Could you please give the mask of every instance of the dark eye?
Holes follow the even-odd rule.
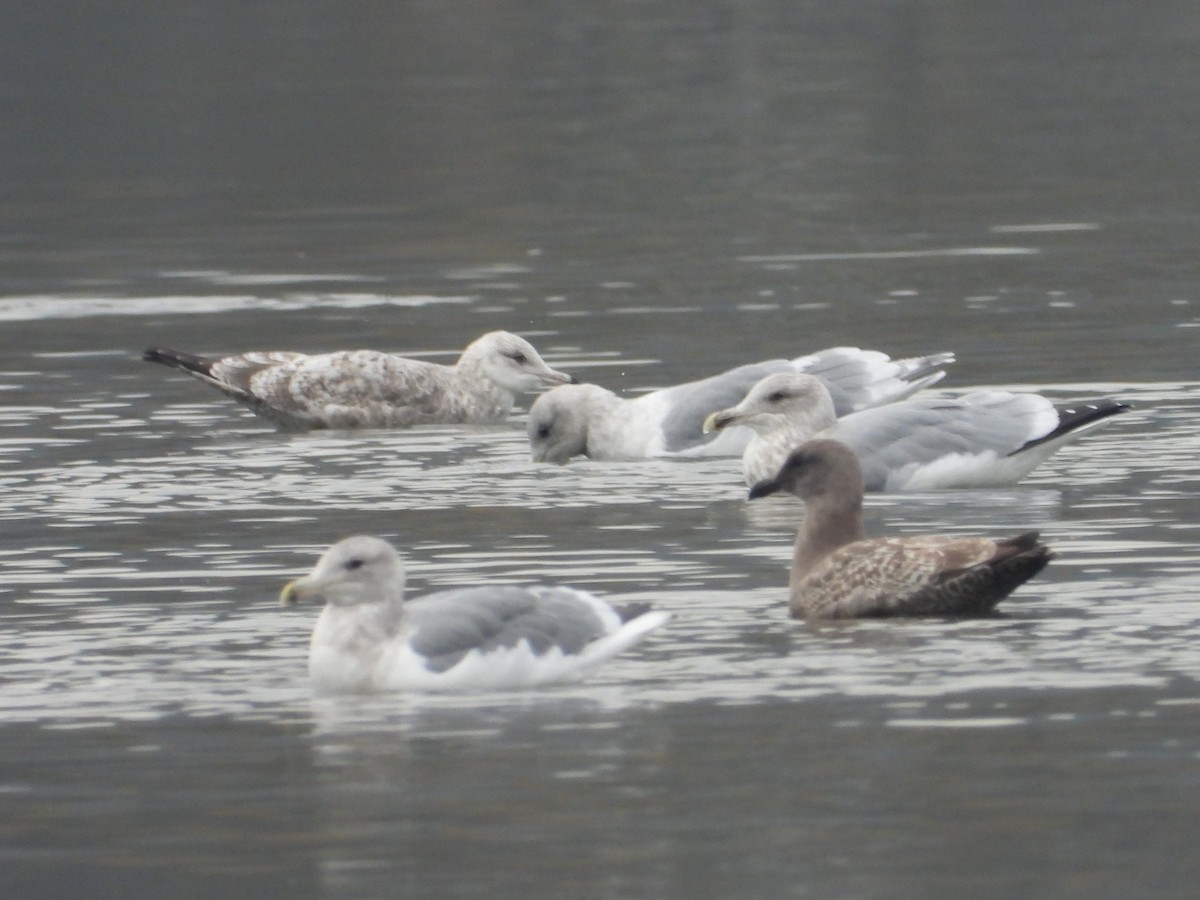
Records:
[[[347,570],[356,570],[360,568],[364,565],[364,560],[360,558],[354,558],[347,561],[344,565]]]
[[[525,354],[519,351],[515,351],[510,356],[511,359],[519,365],[523,365],[527,363],[527,358]]]
[[[784,391],[780,390],[772,393],[767,397],[767,401],[771,403],[778,403],[785,399],[786,395]]]
[[[550,425],[542,424],[536,427],[536,437],[543,439],[548,438],[551,432]]]

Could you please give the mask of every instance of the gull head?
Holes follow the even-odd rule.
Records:
[[[340,541],[326,550],[310,573],[285,585],[280,595],[280,602],[286,607],[311,598],[322,598],[328,603],[342,608],[402,599],[405,577],[403,565],[398,552],[387,542],[377,537],[355,536]]]
[[[746,426],[763,435],[785,430],[796,433],[804,439],[834,424],[836,417],[832,398],[826,386],[817,377],[793,372],[786,372],[769,375],[755,384],[740,403],[733,407],[713,413],[703,423],[702,430],[706,433],[738,425]]]
[[[529,440],[532,460],[536,462],[566,463],[574,456],[587,455],[590,385],[565,385],[553,389],[538,397],[531,406],[527,421],[527,435]]]
[[[513,393],[532,393],[547,385],[573,384],[575,380],[571,375],[550,368],[531,344],[517,335],[502,330],[484,335],[467,348],[463,355],[467,359],[477,359],[483,374],[501,387]]]
[[[830,439],[815,439],[807,442],[791,452],[779,470],[773,477],[759,481],[750,488],[749,499],[753,500],[779,492],[791,493],[806,502],[834,495],[861,500],[863,491],[861,469],[853,450],[843,443]]]

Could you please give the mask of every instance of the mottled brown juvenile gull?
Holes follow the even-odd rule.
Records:
[[[405,601],[405,572],[399,555],[389,543],[377,537],[357,536],[336,543],[321,556],[311,573],[284,586],[280,601],[287,606],[309,597],[322,597],[326,603],[311,636],[308,671],[320,691],[339,693],[412,690],[417,691],[514,689],[572,680],[629,647],[666,621],[670,615],[639,603],[618,609],[585,592],[562,586],[513,587],[509,586],[479,587],[442,591]]]
[[[180,369],[219,390],[285,430],[324,428],[392,428],[425,424],[486,423],[500,421],[512,411],[516,393],[530,393],[545,385],[572,383],[572,377],[549,368],[532,345],[515,334],[501,331],[487,333],[469,345],[454,365],[449,366],[368,350],[342,351],[316,355],[287,352],[255,352],[212,359],[157,347],[145,350],[144,359]]]
[[[761,378],[773,372],[806,372],[823,381],[839,414],[893,402],[940,380],[945,374],[938,368],[955,361],[952,353],[893,360],[882,352],[839,346],[792,360],[774,360],[738,367],[706,379],[652,391],[627,400],[597,385],[583,384],[555,388],[538,398],[532,406],[526,426],[534,462],[565,462],[578,454],[597,460],[623,460],[673,456],[732,456],[741,454],[753,433],[744,429],[730,429],[719,435],[705,433],[701,427],[708,413],[736,402]]]
[[[1039,542],[1037,531],[1002,539],[930,536],[866,539],[862,526],[863,478],[854,452],[843,443],[818,438],[792,451],[775,477],[756,483],[750,490],[750,499],[785,490],[803,499],[806,514],[797,535],[790,577],[790,613],[795,618],[840,618],[906,616],[958,616],[985,614],[1023,582],[1037,574],[1052,559],[1052,552]]]
[[[1077,405],[1057,407],[1041,395],[982,389],[956,398],[918,397],[837,417],[830,394],[819,380],[804,374],[780,374],[766,376],[735,407],[714,413],[703,423],[706,431],[746,425],[755,433],[743,452],[743,472],[747,485],[775,475],[790,451],[812,437],[830,437],[849,445],[858,456],[867,491],[897,491],[1013,485],[1065,444],[1130,407],[1108,398]]]

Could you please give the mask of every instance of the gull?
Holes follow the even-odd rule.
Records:
[[[784,490],[803,499],[806,514],[797,535],[789,580],[791,617],[820,619],[899,616],[960,616],[986,614],[1020,585],[1041,571],[1054,555],[1033,531],[1008,538],[921,536],[867,539],[862,526],[863,481],[857,459],[850,447],[830,439],[815,439],[792,451],[775,477],[754,484],[749,496],[753,499]]]
[[[882,352],[841,346],[792,360],[774,360],[741,366],[705,379],[655,390],[627,400],[597,385],[583,384],[556,387],[539,397],[531,407],[526,428],[534,462],[565,462],[578,454],[597,460],[625,460],[670,456],[739,456],[753,434],[746,429],[731,429],[720,435],[706,434],[700,428],[710,411],[735,403],[759,380],[772,372],[807,372],[824,382],[840,414],[892,402],[939,381],[945,374],[938,368],[954,361],[952,352],[895,360]]]
[[[405,600],[405,571],[399,554],[388,542],[377,537],[359,536],[343,539],[325,551],[310,574],[286,584],[279,599],[286,606],[314,596],[326,601],[312,634],[309,657],[309,673],[318,690],[332,693],[513,689],[575,679],[634,644],[668,620],[669,614],[639,603],[616,609],[588,592],[560,586],[491,586],[447,590]]]
[[[1115,415],[1130,410],[1129,405],[1108,399],[1059,408],[1041,395],[982,389],[954,398],[918,397],[837,417],[832,398],[820,380],[804,374],[773,374],[758,382],[738,405],[709,415],[703,426],[706,432],[744,425],[755,433],[743,452],[743,475],[749,485],[775,474],[791,450],[813,436],[829,437],[846,443],[858,455],[867,491],[902,491],[1011,485],[1065,445]]]
[[[370,350],[340,351],[314,355],[279,351],[255,352],[218,358],[206,358],[165,348],[149,348],[142,358],[179,369],[225,393],[284,430],[406,427],[420,424],[489,423],[503,420],[512,410],[516,393],[530,393],[545,385],[572,383],[573,377],[549,368],[532,345],[517,335],[497,330],[482,336],[468,346],[454,365],[448,366]]]

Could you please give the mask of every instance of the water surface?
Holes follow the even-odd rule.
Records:
[[[139,13],[23,7],[1,38],[4,185],[0,187],[0,727],[5,896],[1088,897],[1189,897],[1196,878],[1200,595],[1196,326],[1198,15],[1189,5],[883,3],[847,7],[748,0],[721,4],[535,4],[518,14],[479,3],[328,9],[309,3],[218,11],[166,4]],[[956,350],[947,390],[994,384],[1072,401],[1116,395],[1136,407],[1008,489],[872,497],[866,519],[875,533],[1042,531],[1060,558],[988,620],[804,625],[784,616],[786,570],[799,507],[785,498],[749,503],[731,460],[533,466],[518,415],[501,426],[283,435],[195,381],[139,361],[144,345],[208,352],[372,346],[443,362],[495,327],[525,334],[556,367],[628,394],[748,362],[850,343],[901,355]],[[276,591],[335,539],[354,532],[383,534],[406,550],[414,591],[472,583],[558,581],[673,611],[672,624],[583,683],[531,693],[334,700],[313,695],[305,676],[306,641],[317,611],[279,609]]]

